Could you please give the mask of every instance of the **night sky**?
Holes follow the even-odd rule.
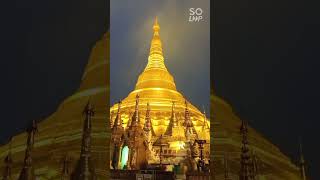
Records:
[[[285,3],[281,1],[246,1],[219,0],[215,1],[214,22],[215,31],[214,44],[216,51],[211,71],[214,88],[217,95],[223,98],[232,105],[237,115],[249,121],[252,126],[262,133],[275,144],[279,146],[281,150],[293,158],[297,158],[299,136],[302,137],[305,157],[309,167],[309,172],[313,178],[320,177],[319,168],[320,164],[319,147],[319,114],[320,90],[319,81],[320,73],[319,69],[320,61],[320,35],[320,16],[318,6],[304,1]]]
[[[209,115],[210,105],[210,15],[209,0],[200,0],[196,1],[192,0],[152,0],[154,1],[146,0],[124,0],[120,1],[116,0],[112,0],[110,5],[111,9],[110,20],[110,37],[111,41],[110,60],[110,104],[114,104],[121,99],[125,98],[130,92],[134,90],[138,77],[147,65],[150,49],[150,45],[153,34],[153,25],[155,17],[158,16],[158,20],[160,27],[160,37],[162,41],[162,47],[164,55],[164,61],[167,68],[174,78],[177,89],[180,92],[194,105],[202,112],[204,108]],[[203,12],[203,21],[199,22],[189,22],[189,8],[196,7],[202,8]]]

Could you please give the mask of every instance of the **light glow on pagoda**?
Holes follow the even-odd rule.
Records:
[[[202,112],[185,99],[185,98],[177,89],[173,77],[168,70],[165,64],[165,60],[162,49],[162,43],[160,37],[160,26],[156,17],[153,27],[153,36],[151,42],[150,51],[146,67],[139,76],[134,90],[125,98],[121,101],[121,105],[115,104],[110,108],[111,120],[111,126],[116,118],[115,115],[120,107],[121,117],[125,131],[132,131],[135,135],[142,131],[138,127],[145,127],[146,130],[146,119],[150,120],[149,132],[145,132],[148,136],[152,133],[151,138],[139,136],[134,138],[142,138],[148,144],[146,157],[147,164],[159,161],[160,147],[151,145],[163,136],[162,140],[164,143],[160,145],[166,157],[172,158],[163,158],[163,162],[178,164],[181,159],[175,157],[183,157],[187,155],[187,150],[190,149],[190,142],[203,137],[210,143],[210,131],[209,122]],[[123,147],[126,146],[126,142],[131,142],[129,136],[125,133],[123,141]],[[129,161],[136,161],[136,152],[132,155],[129,154]],[[209,159],[210,146],[208,142],[206,147],[207,155]],[[138,126],[132,127],[132,121],[138,122]],[[133,144],[131,148],[137,148]],[[202,125],[206,124],[205,130]]]

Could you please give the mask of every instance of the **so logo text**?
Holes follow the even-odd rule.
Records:
[[[203,11],[201,8],[190,8],[189,11],[189,22],[199,22],[203,20],[203,15],[202,17]]]

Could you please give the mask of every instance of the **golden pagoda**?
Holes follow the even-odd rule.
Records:
[[[187,100],[177,89],[173,77],[168,70],[166,66],[160,36],[160,26],[156,17],[153,27],[153,35],[150,50],[146,67],[139,76],[134,89],[128,96],[121,101],[121,105],[115,103],[110,109],[110,114],[116,114],[120,108],[122,122],[124,128],[130,130],[132,124],[135,123],[133,117],[138,114],[138,122],[141,127],[148,123],[146,120],[150,119],[152,131],[151,141],[154,142],[163,135],[163,139],[167,144],[163,151],[165,157],[162,162],[169,164],[176,164],[185,159],[181,157],[187,155],[189,141],[197,139],[203,139],[208,140],[205,149],[205,155],[209,160],[210,138],[210,130],[208,118]],[[158,157],[149,158],[147,164],[159,162],[159,152],[161,150],[154,147],[149,151],[155,151],[150,153],[155,153]],[[111,116],[111,125],[117,119],[118,115],[115,117]],[[126,148],[124,143],[121,149]],[[121,150],[118,154],[122,154]]]
[[[91,119],[91,126],[90,138],[91,147],[90,157],[94,164],[94,172],[98,179],[109,179],[109,167],[107,162],[109,162],[109,137],[107,127],[107,121],[109,116],[108,105],[108,99],[109,89],[107,85],[109,80],[108,76],[109,44],[109,34],[106,33],[101,40],[97,42],[93,48],[87,65],[82,76],[80,88],[72,95],[64,100],[53,114],[43,120],[38,121],[37,126],[37,131],[34,135],[34,141],[31,154],[33,171],[36,179],[43,180],[53,180],[70,179],[72,174],[76,172],[76,168],[79,160],[81,161],[80,155],[82,147],[83,135],[85,131],[84,127],[86,116],[83,112],[89,100],[94,108],[94,115]],[[24,161],[27,147],[28,132],[23,132],[12,137],[11,141],[4,145],[0,146],[0,179],[2,179],[4,170],[10,168],[11,179],[18,179],[21,171],[25,165]],[[6,158],[10,154],[10,165]]]
[[[243,141],[243,135],[241,134],[243,121],[234,113],[232,107],[222,99],[212,93],[211,98],[211,135],[211,145],[214,147],[211,150],[211,159],[214,163],[213,168],[215,173],[211,174],[216,179],[225,179],[227,173],[227,178],[234,180],[238,180],[242,172],[240,171],[242,166],[241,159],[243,156],[242,151],[245,150],[246,156],[250,156],[250,159],[256,161],[255,165],[256,173],[254,178],[257,180],[301,180],[302,178],[299,172],[299,167],[294,163],[275,145],[254,129],[249,126],[247,127],[245,141]],[[228,158],[227,166],[224,164],[226,155]],[[244,144],[248,149],[243,149]],[[242,142],[248,143],[246,145]]]
[[[32,158],[32,165],[36,178],[42,180],[54,180],[69,179],[75,169],[81,153],[82,135],[84,129],[85,117],[83,111],[89,100],[94,107],[94,114],[92,118],[91,141],[91,158],[94,162],[94,171],[98,179],[110,179],[109,172],[110,164],[109,141],[111,137],[111,131],[107,127],[113,124],[116,118],[112,117],[113,122],[108,122],[110,111],[117,115],[118,109],[116,104],[109,110],[108,106],[109,98],[109,44],[110,38],[107,32],[103,37],[93,48],[82,78],[80,88],[72,95],[64,100],[52,115],[38,122],[31,154]],[[186,105],[183,96],[176,89],[174,81],[164,65],[164,61],[161,49],[161,42],[159,38],[160,26],[156,23],[155,29],[153,55],[154,60],[150,61],[150,54],[147,67],[140,76],[135,89],[120,105],[120,116],[124,123],[124,128],[126,128],[134,113],[138,93],[139,101],[138,105],[140,124],[144,132],[148,132],[143,129],[150,130],[152,135],[150,141],[158,141],[161,135],[170,137],[171,133],[177,139],[183,142],[177,141],[172,145],[178,149],[186,148],[184,134],[176,133],[184,131],[183,122],[185,118]],[[212,147],[210,155],[212,163],[211,174],[214,180],[239,179],[242,139],[240,132],[241,120],[233,111],[232,106],[211,92],[211,116],[210,125],[211,129],[210,138]],[[247,137],[250,149],[254,154],[259,172],[257,180],[300,180],[306,177],[301,176],[299,167],[293,163],[279,148],[254,129],[249,126]],[[0,179],[18,179],[24,164],[25,154],[27,147],[28,131],[16,135],[6,144],[0,145]],[[199,132],[206,124],[204,113],[202,113],[189,103],[187,103],[188,110],[197,133],[201,136]],[[301,156],[300,164],[304,165],[304,160]],[[169,127],[172,120],[172,131]],[[159,72],[159,74],[153,74],[149,72]],[[155,155],[156,151],[150,154]],[[152,124],[151,128],[148,124]]]

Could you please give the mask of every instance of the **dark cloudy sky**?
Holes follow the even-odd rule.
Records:
[[[110,81],[111,93],[111,104],[126,97],[134,88],[139,74],[143,71],[147,63],[152,36],[153,32],[152,28],[155,16],[158,16],[158,20],[160,25],[160,36],[162,40],[165,63],[170,73],[174,76],[177,88],[183,94],[195,105],[201,110],[204,105],[208,113],[210,105],[210,13],[209,0],[202,0],[198,1],[190,0],[168,0],[160,1],[138,0],[134,1],[128,0],[111,0],[111,51],[110,58],[111,77]],[[195,23],[188,22],[189,16],[189,9],[194,7],[203,8],[204,21]]]
[[[87,1],[83,0],[63,0],[47,1],[33,0],[29,1],[21,0],[16,0],[1,5],[0,16],[1,14],[0,43],[1,55],[0,59],[1,65],[1,110],[0,143],[5,142],[9,137],[22,131],[29,125],[32,120],[39,120],[43,119],[54,112],[63,99],[71,95],[79,86],[82,73],[87,62],[90,50],[96,41],[106,32],[109,18],[108,15],[108,3],[104,0]]]
[[[217,0],[215,4],[214,18],[216,55],[211,70],[216,94],[224,98],[231,104],[238,115],[242,118],[249,120],[250,124],[279,146],[286,154],[296,158],[298,150],[298,137],[302,135],[305,156],[309,167],[309,172],[315,180],[320,177],[319,134],[319,117],[320,87],[319,83],[320,71],[320,42],[320,21],[319,6],[308,1],[287,1],[249,1]]]

